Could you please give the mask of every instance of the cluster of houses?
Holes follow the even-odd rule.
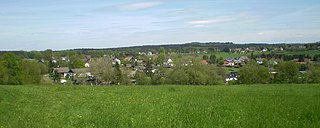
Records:
[[[60,81],[59,82],[63,84],[65,84],[67,81],[67,79],[76,78],[88,78],[92,77],[91,73],[89,68],[82,68],[70,69],[67,67],[60,67],[58,68],[54,68],[53,71],[55,73],[58,75]]]
[[[227,67],[239,67],[244,63],[246,63],[250,61],[250,59],[246,56],[242,56],[238,58],[229,58],[224,60],[224,64],[223,65]]]
[[[257,49],[254,47],[249,47],[251,48],[247,47],[249,48],[236,48],[228,50],[234,53],[237,53],[244,54],[252,52],[261,52],[276,51],[284,51],[284,48],[282,47],[275,48],[273,49],[269,49],[265,47],[260,48],[262,49]]]
[[[94,81],[95,77],[91,74],[90,70],[90,64],[91,56],[85,56],[84,63],[85,61],[84,68],[79,68],[71,69],[67,67],[58,67],[53,69],[53,73],[57,74],[59,78],[59,82],[63,84],[67,83],[68,82],[67,80],[69,79],[86,78],[88,82],[90,82]],[[115,57],[113,59],[112,57],[112,62],[111,62],[113,65],[118,64],[124,67],[128,70],[128,75],[132,77],[133,77],[137,70],[138,71],[145,71],[147,68],[147,61],[136,59],[132,56],[128,56],[121,60]],[[158,65],[154,64],[151,65],[152,69],[152,72],[155,72],[158,67],[162,66],[166,68],[172,68],[174,64],[173,65],[173,60],[170,58],[168,58],[163,61],[162,65],[156,64]],[[66,57],[61,57],[61,60],[64,61],[71,61]],[[123,64],[122,62],[123,60]]]
[[[83,59],[84,63],[84,68],[70,69],[67,67],[62,67],[54,68],[54,72],[58,74],[60,79],[60,83],[66,83],[67,79],[74,78],[87,78],[88,81],[93,81],[94,79],[90,71],[90,64],[91,56],[86,55]],[[119,58],[114,58],[112,59],[112,63],[113,65],[118,64],[127,69],[129,73],[128,73],[132,78],[136,72],[137,71],[146,71],[148,62],[144,60],[138,59],[132,56],[128,56],[120,60]],[[224,60],[223,65],[223,66],[227,67],[238,68],[250,61],[254,60],[246,56],[242,56],[238,58],[228,58]],[[152,70],[150,71],[154,72],[161,66],[166,68],[170,68],[174,67],[174,63],[172,58],[166,58],[162,63],[158,64],[152,64],[151,66]],[[225,81],[227,81],[225,82],[237,80],[238,74],[239,73],[234,71],[229,73]],[[233,50],[239,52],[240,54],[242,53],[250,52],[254,51],[250,48],[243,49],[241,48],[233,49]],[[254,61],[258,64],[263,64],[267,61],[266,60],[265,58],[255,58]],[[139,55],[155,55],[151,52],[139,52]],[[70,61],[68,57],[61,57],[61,59],[60,60],[69,62]],[[268,60],[268,63],[272,61],[273,65],[277,65],[277,61],[275,60]],[[260,52],[265,52],[269,50],[266,48],[262,48]],[[202,60],[201,63],[204,64],[209,64],[207,60]],[[296,62],[299,64],[307,64],[305,63],[309,60],[305,60],[304,62]],[[277,50],[283,50],[282,46]],[[189,64],[187,63],[184,65],[186,66]],[[273,73],[277,73],[275,72],[270,72]]]

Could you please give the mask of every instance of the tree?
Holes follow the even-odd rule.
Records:
[[[228,52],[226,53],[230,52],[230,48],[226,47],[225,48],[224,47],[222,51],[224,52]]]
[[[213,54],[209,56],[211,57],[210,58],[209,62],[212,64],[216,64],[217,60],[216,56]]]
[[[310,83],[320,83],[320,68],[319,66],[317,67],[311,64],[308,66],[307,75],[306,74],[307,79],[307,82]]]
[[[161,85],[165,83],[166,78],[168,74],[167,73],[167,69],[163,67],[158,67],[153,74],[154,74],[152,78],[152,84],[155,85]]]
[[[178,67],[173,70],[168,78],[167,83],[172,84],[186,85],[190,84],[189,82],[189,78],[188,73],[184,70],[186,69],[182,67]]]
[[[139,85],[150,85],[152,81],[150,76],[149,78],[144,72],[138,71],[137,71],[135,75],[136,84]]]
[[[203,55],[202,59],[204,60],[208,60],[210,58],[206,55]]]
[[[4,80],[5,80],[4,83],[6,84],[15,85],[19,85],[23,84],[22,81],[22,76],[21,63],[21,59],[12,53],[9,52],[4,54],[2,60],[3,58],[4,70],[3,68],[5,74],[3,75],[7,75]]]
[[[163,53],[166,54],[166,51],[164,47],[160,47],[159,52],[159,53]]]
[[[120,64],[118,63],[115,64],[115,69],[114,74],[115,72],[114,76],[115,74],[114,79],[114,83],[118,85],[121,84],[123,79],[122,78],[122,73],[120,68]]]
[[[151,78],[153,74],[152,71],[153,70],[152,65],[153,63],[151,59],[150,59],[147,61],[146,68],[145,72],[147,76]]]
[[[200,60],[187,57],[184,57],[177,61],[175,65],[176,65],[173,69],[169,74],[169,76],[167,79],[167,83],[171,84],[190,85],[213,85],[220,84],[223,82],[221,76],[218,75],[218,71],[219,71],[216,66],[212,65],[205,65],[200,63]]]
[[[42,63],[36,62],[38,61],[30,60],[23,60],[21,64],[22,74],[22,80],[24,84],[40,84],[41,82],[42,77],[41,73],[41,69]]]
[[[96,84],[100,82],[99,81],[103,82],[110,83],[114,80],[114,71],[112,65],[112,59],[108,57],[103,57],[101,58],[96,58],[92,59],[90,66],[90,68],[92,75],[96,77],[97,81],[96,80]]]
[[[271,75],[269,74],[269,70],[268,68],[255,63],[250,63],[240,68],[239,75],[240,73],[239,82],[239,83],[246,84],[254,84],[259,83],[264,84],[269,83]]]
[[[52,60],[53,56],[53,51],[50,49],[48,49],[44,51],[43,54],[44,59],[50,61],[48,60]]]
[[[70,57],[69,68],[72,68],[70,69],[75,68],[84,68],[84,61],[81,59],[82,57],[78,55],[74,55]]]
[[[8,80],[7,70],[5,66],[4,67],[4,62],[0,60],[0,84],[6,84]]]
[[[275,75],[275,79],[274,79],[276,83],[298,83],[299,81],[299,65],[291,61],[287,62],[283,61],[281,62],[275,67],[277,70],[277,74]]]

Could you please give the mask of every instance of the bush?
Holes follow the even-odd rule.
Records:
[[[264,83],[263,84],[269,83],[270,79],[270,74],[268,68],[265,67],[257,64],[255,63],[249,63],[241,68],[239,72],[240,73],[239,82],[239,83],[246,84]]]

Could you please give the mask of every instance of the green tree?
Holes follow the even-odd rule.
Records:
[[[149,85],[153,82],[152,81],[151,77],[147,76],[145,72],[137,71],[136,72],[135,77],[134,77],[136,81],[136,84],[139,85]]]
[[[160,47],[159,52],[159,53],[163,53],[166,54],[166,51],[164,47]]]
[[[308,68],[306,78],[307,76],[307,82],[310,83],[320,83],[320,67],[318,66],[319,67],[312,65],[314,64],[310,64]]]
[[[53,71],[52,75],[51,73],[52,80],[56,83],[60,82],[60,78],[59,74],[56,70],[54,71]]]
[[[40,84],[41,82],[42,77],[41,72],[41,65],[42,67],[41,63],[37,62],[38,61],[28,60],[23,60],[21,64],[22,74],[22,80],[24,84]]]
[[[96,84],[100,82],[99,81],[103,82],[110,83],[114,80],[114,71],[112,65],[112,59],[108,57],[103,57],[101,58],[96,58],[92,59],[91,63],[90,64],[90,68],[91,74],[97,78],[97,80]]]
[[[123,78],[122,73],[122,72],[120,68],[120,64],[116,63],[115,65],[115,69],[114,74],[115,72],[114,76],[115,74],[114,79],[114,83],[118,85],[122,83],[123,81],[121,80],[123,80],[122,76]]]
[[[178,67],[174,69],[171,73],[167,80],[167,83],[172,84],[186,85],[190,84],[189,82],[189,78],[188,73],[184,70],[186,69],[182,67]]]
[[[188,57],[183,57],[175,63],[176,66],[174,67],[172,71],[170,71],[169,76],[166,81],[170,84],[192,85],[213,85],[220,84],[223,82],[221,77],[218,73],[219,70],[213,65],[207,65],[201,64],[199,59],[196,59]]]
[[[82,56],[78,55],[74,55],[70,57],[69,67],[70,69],[77,68],[84,68],[84,61],[82,60]]]
[[[210,58],[209,62],[212,64],[216,64],[217,63],[217,59],[215,55],[213,53],[211,56],[210,54]]]
[[[240,73],[239,82],[239,83],[246,84],[255,84],[259,83],[264,84],[269,83],[271,76],[267,67],[262,66],[255,63],[248,63],[248,64],[242,67],[239,72]]]
[[[167,73],[167,69],[163,67],[158,67],[157,71],[156,69],[152,78],[152,84],[155,85],[161,85],[165,83],[166,78],[168,74]]]
[[[283,61],[281,62],[275,67],[277,71],[277,74],[275,75],[274,82],[279,83],[298,83],[299,81],[299,74],[300,76],[299,69],[299,65],[291,61],[287,62]]]
[[[3,80],[5,80],[4,83],[6,84],[15,85],[19,85],[23,84],[22,81],[22,76],[21,63],[21,59],[12,53],[9,52],[4,54],[2,59],[3,59],[4,68],[5,74],[3,74],[8,76]]]
[[[203,55],[202,59],[204,60],[208,60],[210,58],[206,55]]]
[[[5,68],[4,63],[1,59],[0,62],[0,84],[6,84],[8,80],[8,77],[6,67]]]

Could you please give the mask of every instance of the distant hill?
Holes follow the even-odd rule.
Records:
[[[136,50],[144,51],[153,50],[157,50],[162,47],[166,49],[170,49],[174,51],[178,51],[182,52],[184,51],[183,49],[187,50],[189,48],[197,48],[204,49],[208,50],[208,49],[221,51],[226,48],[230,49],[237,48],[243,48],[254,47],[258,48],[269,47],[280,47],[285,45],[294,46],[302,45],[306,45],[307,44],[299,43],[293,43],[289,44],[281,43],[274,44],[262,43],[250,43],[240,44],[236,44],[232,42],[208,42],[204,43],[196,42],[191,42],[193,43],[178,44],[174,44],[156,45],[151,45],[135,46],[129,47],[109,48],[97,48],[99,49],[94,48],[90,48],[72,49],[75,50],[115,50],[119,51]]]

